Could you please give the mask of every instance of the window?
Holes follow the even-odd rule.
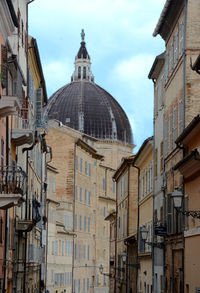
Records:
[[[82,228],[82,216],[80,214],[79,219],[79,229],[81,232]]]
[[[170,75],[172,73],[173,69],[173,54],[174,56],[173,51],[173,40],[170,45],[170,54],[169,67]]]
[[[173,147],[173,117],[171,113],[169,116],[169,152],[171,152]]]
[[[83,162],[82,158],[80,158],[80,171],[82,174],[82,162]]]
[[[164,163],[163,158],[163,140],[160,144],[160,172],[164,171],[163,170],[163,161]]]
[[[86,67],[84,65],[83,70],[83,79],[86,79]]]
[[[68,241],[66,239],[66,257],[68,254]]]
[[[179,135],[180,135],[183,129],[183,106],[182,99],[179,103],[179,107],[178,112],[179,116],[178,114],[179,118],[177,119],[179,119],[178,123],[179,129]]]
[[[80,202],[82,202],[82,187],[80,187]]]
[[[4,165],[4,139],[5,138],[1,137],[1,169],[3,169]]]
[[[157,149],[155,149],[155,178],[157,178],[157,158],[158,160],[157,156],[158,158],[157,153]]]
[[[87,292],[89,292],[89,288],[90,284],[89,285],[90,281],[89,283],[89,278],[87,278]]]
[[[89,190],[88,195],[88,205],[90,205],[91,201],[91,192]]]
[[[90,245],[88,245],[88,260],[90,260]]]
[[[84,245],[83,256],[84,261],[86,257],[86,245]]]
[[[174,118],[173,133],[173,137],[174,143],[175,145],[175,141],[177,137],[177,109],[175,106],[174,111]]]
[[[117,183],[113,182],[113,189],[112,191],[115,195],[116,189],[116,184]]]
[[[79,199],[77,197],[77,185],[75,185],[75,200]]]
[[[93,186],[93,192],[94,198],[95,200],[96,192],[96,183],[94,183]]]
[[[90,232],[90,217],[88,217],[88,232]]]
[[[64,255],[64,239],[62,242],[62,255]]]
[[[52,222],[54,225],[55,221],[55,211],[56,210],[52,209]]]
[[[51,269],[51,282],[53,282],[53,281],[54,277],[53,279],[54,275],[54,271],[55,270]]]
[[[165,83],[167,83],[168,79],[168,54],[166,51],[165,58]]]
[[[89,163],[89,176],[91,176],[91,163]]]
[[[106,185],[105,177],[104,179],[103,177],[102,186],[103,191],[105,191]]]
[[[106,207],[104,207],[103,211],[104,219],[106,216]]]
[[[86,221],[86,216],[84,216],[84,232],[86,232],[86,226],[87,224],[86,223],[87,219]]]
[[[180,32],[179,43],[179,56],[181,56],[183,52],[184,46],[184,25],[183,20],[182,20],[179,27]]]
[[[77,230],[77,214],[75,214],[74,223],[74,228],[76,232]]]
[[[103,283],[106,284],[106,275],[103,275]]]
[[[81,244],[79,244],[79,262],[81,259]]]
[[[85,175],[87,175],[87,161],[85,161]]]
[[[54,255],[55,249],[55,243],[56,242],[52,241],[52,255]]]
[[[87,190],[85,188],[84,198],[84,202],[86,205],[87,201]]]
[[[79,65],[78,70],[78,79],[81,79],[81,67]]]
[[[75,242],[74,247],[74,258],[76,261],[77,249],[77,244]]]
[[[56,255],[58,255],[58,240],[56,240]]]
[[[78,156],[76,156],[76,170],[78,170]]]
[[[85,277],[83,280],[83,292],[85,292]]]
[[[178,30],[175,35],[175,37],[174,44],[175,42],[174,46],[175,44],[174,51],[174,65],[176,66],[178,58]]]

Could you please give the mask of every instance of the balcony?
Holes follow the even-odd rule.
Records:
[[[37,225],[38,227],[38,228],[42,229],[42,207],[40,203],[36,197],[34,196],[32,200],[29,198],[26,202],[27,217],[23,219],[17,219],[16,224],[16,230],[19,232],[30,232],[33,228],[33,227]]]
[[[34,141],[34,135],[33,124],[33,120],[31,119],[24,119],[20,118],[19,121],[18,126],[17,128],[12,130],[11,138],[14,143],[16,146],[20,146],[26,144],[32,144]]]
[[[19,115],[21,106],[20,108],[21,103],[20,102],[20,98],[17,96],[1,96],[0,99],[0,118],[5,117],[11,115]]]
[[[23,196],[25,194],[26,190],[26,176],[25,172],[20,168],[22,167],[13,167],[15,168],[9,167],[4,168],[6,169],[1,169],[0,172],[0,209],[7,209],[14,206],[20,206],[23,201],[24,201]]]

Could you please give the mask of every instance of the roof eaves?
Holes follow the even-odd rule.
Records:
[[[180,135],[176,140],[175,142],[176,144],[180,144],[185,137],[191,132],[200,121],[200,115],[197,115],[183,131]]]
[[[149,142],[152,140],[153,140],[153,136],[152,136],[148,138],[143,142],[143,143],[136,155],[134,161],[135,162],[138,158],[144,149],[145,147],[148,143]]]
[[[156,57],[149,73],[148,77],[149,79],[153,79],[157,77],[154,74],[158,65],[160,64],[160,68],[162,68],[164,64],[165,56],[165,52],[161,53],[160,55],[156,56]]]
[[[156,34],[159,34],[161,27],[163,24],[165,20],[166,15],[170,6],[170,4],[175,0],[166,0],[166,2],[162,11],[159,19],[155,29],[153,33],[154,38],[156,36],[158,35]]]

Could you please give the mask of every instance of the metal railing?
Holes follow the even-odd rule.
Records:
[[[26,190],[26,174],[22,169],[21,167],[9,167],[11,166],[0,169],[0,194],[21,194],[22,196],[25,194]]]

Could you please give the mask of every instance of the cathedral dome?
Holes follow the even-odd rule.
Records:
[[[98,139],[109,140],[117,140],[131,144],[133,143],[131,126],[127,117],[124,111],[117,101],[105,90],[99,86],[94,82],[94,78],[90,70],[90,58],[85,47],[84,37],[84,33],[82,30],[82,39],[81,46],[75,60],[75,71],[72,77],[72,82],[66,85],[54,93],[49,100],[45,111],[48,116],[48,119],[56,119],[68,126]]]

